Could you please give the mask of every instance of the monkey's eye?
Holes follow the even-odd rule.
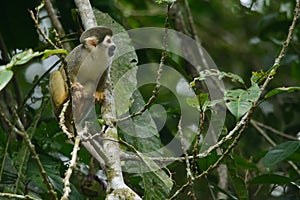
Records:
[[[111,38],[110,38],[105,41],[109,44],[113,42],[112,41]]]

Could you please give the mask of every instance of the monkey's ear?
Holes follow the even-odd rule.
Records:
[[[85,43],[87,38],[96,37],[98,41],[98,43],[101,43],[104,39],[106,35],[112,36],[113,34],[112,30],[110,28],[103,26],[97,26],[86,30],[86,31],[83,32],[80,38],[80,43],[84,44]]]
[[[83,43],[85,47],[92,48],[96,47],[99,43],[99,41],[95,36],[91,36],[91,37],[86,38]]]

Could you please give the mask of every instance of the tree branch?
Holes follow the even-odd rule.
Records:
[[[103,129],[99,140],[95,138],[89,139],[82,143],[90,152],[100,163],[104,168],[107,178],[108,185],[107,188],[108,195],[107,195],[106,199],[133,199],[140,200],[141,198],[130,188],[125,184],[122,173],[120,156],[121,152],[118,141],[118,137],[117,130],[114,124],[116,118],[115,107],[115,102],[112,93],[112,88],[110,74],[108,73],[107,81],[105,85],[105,91],[106,98],[102,105],[101,109],[102,118],[105,122],[107,128]],[[77,7],[79,11],[84,28],[87,29],[97,26],[97,23],[91,6],[89,0],[74,0]],[[88,135],[92,136],[100,133],[91,133]],[[103,160],[106,163],[103,166]],[[82,130],[78,130],[79,133]]]
[[[66,35],[62,25],[60,21],[59,21],[52,4],[51,1],[52,0],[45,0],[45,8],[48,13],[54,27],[57,31],[60,39],[64,37]],[[67,42],[66,42],[62,44],[65,49],[70,52],[71,51],[71,47],[69,43]]]
[[[81,18],[82,22],[83,25],[85,30],[93,27],[97,26],[97,24],[96,19],[92,10],[91,4],[90,4],[89,0],[74,0],[75,3],[77,8],[78,8]]]

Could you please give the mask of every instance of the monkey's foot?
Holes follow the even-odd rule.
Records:
[[[105,93],[103,92],[96,91],[94,94],[94,98],[95,102],[99,104],[103,103],[106,97]]]

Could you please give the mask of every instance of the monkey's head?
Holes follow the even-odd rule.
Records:
[[[101,45],[107,48],[108,48],[108,56],[111,57],[114,55],[114,52],[116,48],[115,44],[113,42],[112,37],[113,33],[112,30],[107,27],[103,26],[97,26],[84,31],[80,38],[80,41],[84,46],[86,48],[90,51],[91,51],[100,44]]]

